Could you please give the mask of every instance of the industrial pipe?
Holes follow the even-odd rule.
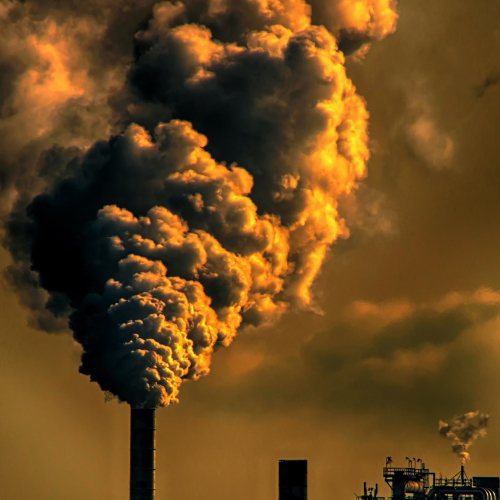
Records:
[[[155,492],[155,409],[137,409],[131,408],[131,431],[130,464],[130,500],[154,500]]]

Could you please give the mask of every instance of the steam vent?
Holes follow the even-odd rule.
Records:
[[[307,500],[307,460],[279,460],[279,500]]]
[[[407,458],[407,467],[392,467],[392,458],[388,457],[383,472],[384,479],[391,490],[391,495],[387,497],[378,496],[378,486],[367,488],[364,482],[364,493],[355,497],[360,500],[397,500],[500,500],[500,477],[477,476],[470,478],[466,475],[463,464],[458,474],[450,478],[436,478],[436,473],[429,470],[421,460]]]

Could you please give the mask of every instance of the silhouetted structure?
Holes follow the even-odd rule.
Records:
[[[389,456],[383,471],[384,479],[391,489],[393,494],[387,500],[500,500],[500,478],[478,476],[471,479],[467,477],[463,465],[458,473],[450,478],[436,478],[435,473],[430,471],[421,460],[406,458],[408,462],[408,467],[391,467],[392,460]],[[367,489],[364,482],[364,494],[356,496],[358,500],[385,500],[385,497],[377,497],[378,487]]]
[[[153,500],[155,495],[155,409],[137,409],[131,408],[131,437],[130,460],[130,500]]]
[[[307,500],[307,460],[279,460],[279,500]]]

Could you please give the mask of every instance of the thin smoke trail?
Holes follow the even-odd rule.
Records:
[[[444,437],[450,440],[452,444],[452,451],[462,459],[462,464],[470,460],[469,448],[476,439],[480,436],[485,436],[487,427],[489,422],[489,415],[478,411],[474,412],[470,412],[460,415],[454,417],[449,424],[443,421],[439,421],[439,433]]]

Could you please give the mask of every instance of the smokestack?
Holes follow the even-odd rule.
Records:
[[[307,460],[279,460],[279,500],[307,500]]]
[[[155,495],[155,484],[154,480],[155,472],[155,409],[137,409],[131,408],[131,437],[130,460],[130,500],[153,500]]]

